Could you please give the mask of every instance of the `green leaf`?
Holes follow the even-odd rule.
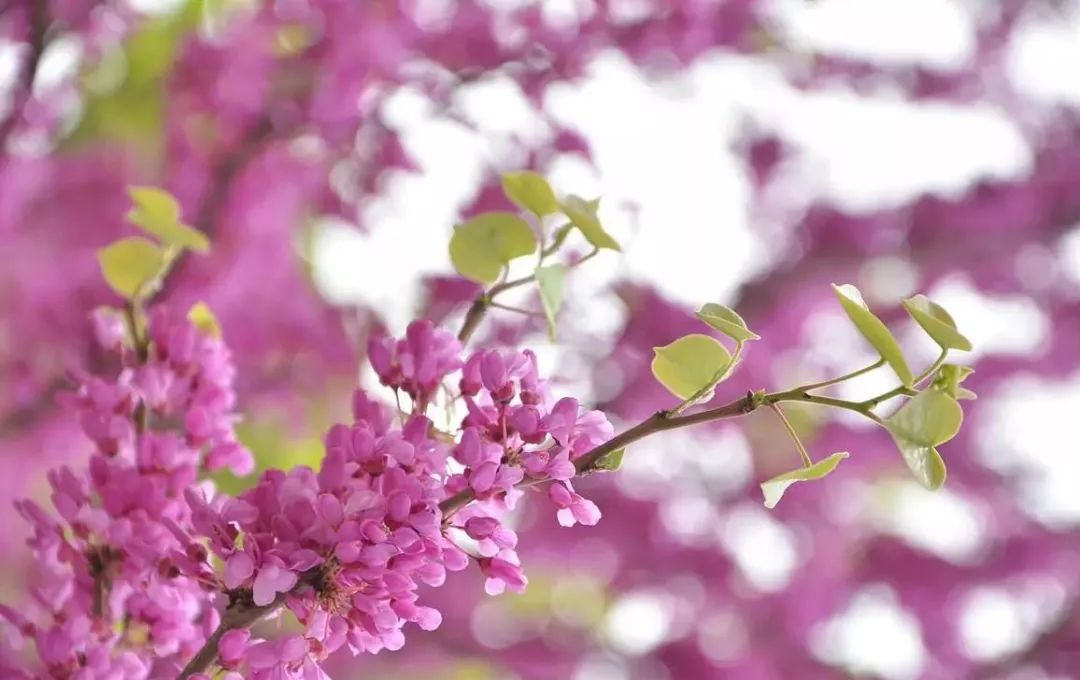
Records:
[[[129,195],[136,206],[126,215],[129,221],[159,238],[161,242],[167,245],[175,245],[201,253],[209,252],[210,244],[205,235],[180,221],[180,206],[174,197],[166,191],[152,187],[129,187]]]
[[[626,448],[624,447],[611,452],[597,461],[593,467],[597,470],[610,471],[616,471],[621,467]]]
[[[553,240],[550,246],[549,245],[546,252],[553,253],[558,251],[573,228],[573,224],[567,223],[556,229],[553,234]]]
[[[510,200],[521,208],[529,211],[540,217],[559,212],[559,206],[554,193],[545,178],[538,173],[527,171],[506,173],[502,174],[502,183],[503,191]]]
[[[730,365],[731,357],[726,348],[713,337],[701,334],[693,334],[682,337],[666,346],[654,348],[655,355],[652,364],[652,371],[657,380],[676,396],[685,400],[690,398],[716,380]]]
[[[621,250],[619,243],[605,231],[597,215],[599,199],[592,201],[586,201],[578,196],[570,195],[561,204],[562,211],[581,232],[589,243],[597,248],[604,249]]]
[[[833,284],[833,289],[847,315],[863,336],[890,366],[905,386],[913,383],[914,377],[897,342],[885,324],[869,310],[857,288],[849,284],[841,285]]]
[[[963,351],[971,351],[972,345],[969,340],[957,330],[955,322],[950,314],[943,308],[926,297],[920,294],[908,299],[903,302],[904,307],[913,318],[936,343],[944,349],[955,349]]]
[[[548,325],[550,338],[555,340],[557,315],[563,301],[566,266],[559,264],[539,268],[534,272]]]
[[[205,302],[201,301],[194,304],[189,310],[187,316],[188,320],[197,328],[201,331],[216,338],[220,338],[222,334],[219,322],[209,306]]]
[[[970,390],[959,386],[973,371],[970,367],[950,364],[944,364],[939,369],[932,384],[933,388],[943,392],[956,399],[974,399],[978,396]]]
[[[848,457],[848,452],[837,452],[808,467],[798,469],[774,477],[760,484],[763,494],[765,507],[772,510],[780,500],[787,489],[797,482],[821,479],[831,473],[837,466],[841,460]]]
[[[699,319],[718,331],[738,342],[742,342],[761,339],[758,335],[749,330],[744,320],[733,310],[723,305],[712,303],[707,303],[696,313]]]
[[[504,268],[512,259],[533,253],[537,245],[535,236],[527,223],[516,215],[506,212],[490,212],[481,214],[460,225],[455,229],[450,241],[449,252],[452,263],[459,273],[468,278],[483,283],[495,282]]]
[[[935,389],[928,389],[921,392],[911,399],[893,415],[885,419],[885,425],[899,448],[910,470],[923,486],[932,490],[939,488],[945,482],[946,472],[944,463],[936,447],[952,439],[959,430],[963,419],[963,412],[957,401],[945,393]]]
[[[165,265],[165,253],[159,246],[142,237],[125,237],[98,251],[98,258],[102,273],[107,283],[113,290],[126,299],[132,299],[150,292],[153,284],[163,272]]]

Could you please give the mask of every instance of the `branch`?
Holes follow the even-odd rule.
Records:
[[[672,411],[660,411],[588,452],[574,462],[578,475],[588,474],[596,470],[599,464],[607,455],[658,432],[686,427],[722,419],[734,418],[749,414],[763,406],[770,406],[782,402],[800,402],[834,407],[855,412],[881,425],[882,420],[866,407],[854,402],[808,394],[799,387],[792,390],[765,394],[748,392],[745,396],[724,405],[689,415],[677,415]],[[475,496],[471,489],[466,489],[443,501],[440,505],[444,520],[474,500]],[[527,480],[519,486],[530,486],[547,480]]]
[[[199,651],[183,669],[178,676],[176,680],[185,680],[193,675],[207,671],[216,661],[218,656],[220,640],[228,631],[236,629],[249,628],[262,618],[274,611],[284,603],[286,595],[281,593],[271,604],[260,606],[245,603],[239,606],[230,605],[223,616],[220,624],[207,640]]]

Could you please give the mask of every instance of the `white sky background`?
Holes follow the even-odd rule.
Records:
[[[617,277],[647,282],[688,306],[729,297],[739,283],[766,264],[778,232],[749,213],[749,182],[730,150],[749,119],[778,132],[802,151],[781,189],[792,208],[822,196],[858,211],[900,205],[924,192],[960,196],[976,178],[1023,176],[1033,160],[1023,133],[1010,118],[992,105],[911,104],[887,93],[869,97],[848,91],[802,92],[790,87],[775,68],[760,60],[730,55],[714,56],[663,82],[647,82],[617,54],[598,58],[586,80],[551,91],[547,105],[561,123],[583,132],[592,144],[596,169],[571,159],[556,164],[549,176],[558,191],[603,196],[601,216],[626,249],[622,256],[608,255],[574,275],[570,294],[587,300],[587,318],[601,334],[619,329],[621,310],[604,288]],[[369,235],[343,228],[326,230],[317,251],[322,286],[332,298],[374,305],[400,331],[417,307],[420,275],[449,271],[445,245],[457,209],[493,160],[502,158],[507,134],[541,142],[547,135],[511,82],[496,82],[466,89],[457,102],[480,134],[433,116],[432,106],[416,93],[399,93],[389,111],[424,172],[397,177],[367,214]],[[773,7],[792,44],[808,50],[825,50],[892,64],[917,63],[948,70],[970,58],[974,43],[972,11],[987,3],[955,0],[775,0]],[[1080,465],[1063,465],[1065,433],[1038,406],[1022,407],[1030,384],[1001,400],[1001,436],[986,446],[991,464],[1038,473],[1024,490],[1035,515],[1046,521],[1080,521],[1074,490],[1080,485]],[[854,601],[846,614],[821,630],[814,649],[826,659],[894,679],[918,676],[925,654],[915,621],[899,609],[889,592],[871,588]],[[1039,103],[1080,105],[1080,3],[1073,3],[1060,14],[1029,22],[1008,53],[1007,73],[1024,95]],[[911,485],[878,524],[950,559],[967,560],[979,548],[980,509],[955,494],[928,494]],[[1048,323],[1029,299],[987,299],[958,279],[934,291],[982,353],[1036,351]],[[961,629],[973,658],[991,658],[1020,646],[1040,622],[1030,602],[991,588],[970,596]],[[756,508],[736,510],[748,519],[719,539],[752,581],[764,579],[782,589],[795,560],[783,529]],[[609,613],[606,632],[615,650],[641,654],[666,639],[668,614],[661,601],[630,594]],[[686,500],[668,514],[684,526],[714,524],[709,503]],[[810,351],[830,353],[848,369],[866,352],[831,336]],[[1080,277],[1080,237],[1055,262],[1069,277]],[[1080,383],[1076,379],[1055,389],[1050,405],[1080,402]],[[588,5],[572,1],[551,3],[551,14]],[[628,677],[615,663],[602,676]],[[645,450],[638,469],[654,469]],[[625,631],[652,630],[648,641]],[[582,676],[598,677],[592,660]],[[633,202],[636,212],[619,208]]]

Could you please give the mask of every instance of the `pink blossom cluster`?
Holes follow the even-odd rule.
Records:
[[[247,632],[230,631],[222,641],[220,666],[253,677],[322,678],[318,663],[340,648],[355,654],[403,647],[405,624],[412,623],[427,631],[439,626],[443,617],[436,609],[417,603],[419,585],[442,586],[447,572],[466,568],[471,557],[486,577],[488,593],[523,589],[527,581],[514,549],[518,538],[502,521],[522,492],[516,487],[524,481],[555,481],[552,494],[564,524],[597,522],[598,508],[572,491],[568,480],[576,473],[571,459],[612,436],[612,428],[598,411],[579,416],[575,399],[552,400],[531,352],[510,355],[484,350],[461,362],[459,340],[425,320],[410,324],[403,339],[382,338],[371,343],[371,361],[383,384],[405,391],[413,400],[413,412],[396,428],[388,410],[358,390],[353,398],[353,424],[332,426],[325,438],[326,453],[319,473],[302,466],[289,471],[268,470],[254,487],[235,498],[206,499],[196,492],[189,493],[195,528],[225,565],[220,586],[246,606],[271,611],[284,604],[304,626],[303,634],[268,641],[249,637]],[[460,397],[468,408],[459,436],[437,430],[425,414],[437,390],[460,368]],[[466,489],[479,501],[455,513],[443,513],[443,502]]]
[[[252,458],[233,436],[233,368],[223,343],[157,308],[150,317],[146,340],[132,349],[123,320],[100,315],[95,326],[100,343],[122,358],[121,371],[111,380],[82,375],[80,390],[68,400],[96,449],[84,479],[65,467],[50,475],[58,521],[30,500],[18,503],[21,514],[35,527],[31,542],[44,567],[30,614],[2,608],[8,650],[0,667],[12,677],[37,677],[17,662],[17,648],[28,638],[35,640],[43,668],[52,678],[151,677],[177,673],[221,624],[216,662],[224,671],[254,678],[323,678],[320,662],[340,648],[355,654],[402,648],[408,622],[428,631],[441,625],[441,612],[419,603],[419,586],[441,587],[448,572],[467,568],[471,557],[486,577],[488,593],[523,589],[527,582],[515,550],[518,538],[504,521],[527,483],[547,482],[562,525],[597,523],[600,510],[573,490],[574,460],[614,434],[600,411],[581,413],[575,399],[554,401],[531,352],[479,351],[463,362],[459,340],[425,320],[411,323],[403,339],[373,342],[372,362],[384,383],[411,395],[413,408],[396,423],[389,410],[358,389],[353,397],[353,423],[333,425],[325,436],[326,453],[318,473],[307,466],[266,470],[252,487],[235,497],[219,494],[199,474],[227,467],[240,476],[252,470]],[[439,431],[425,413],[437,392],[460,369],[458,384],[467,412],[457,433]],[[286,607],[304,626],[303,633],[272,639],[253,637],[248,627],[261,617],[276,615]],[[464,503],[447,503],[467,493]]]
[[[227,466],[240,473],[251,470],[251,456],[235,439],[233,431],[233,372],[229,352],[220,340],[159,308],[149,317],[146,339],[132,343],[121,319],[99,313],[95,323],[98,339],[120,362],[111,379],[80,374],[78,390],[63,400],[94,447],[87,472],[79,474],[64,466],[49,473],[55,516],[30,500],[17,501],[17,509],[34,530],[29,542],[38,560],[38,581],[31,590],[31,601],[20,610],[0,605],[0,678],[146,678],[174,674],[218,624],[219,616],[207,595],[209,568],[194,579],[182,576],[186,566],[205,563],[206,551],[201,545],[184,541],[192,516],[183,494],[198,483],[200,472]],[[39,659],[29,660],[30,641]]]

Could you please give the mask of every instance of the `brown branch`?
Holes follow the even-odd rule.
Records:
[[[286,594],[280,594],[273,602],[267,605],[259,606],[249,603],[244,603],[230,606],[226,611],[218,627],[207,640],[199,651],[180,672],[177,680],[184,680],[193,675],[207,671],[216,661],[218,656],[220,640],[228,631],[236,629],[249,628],[265,616],[273,612],[285,602]]]
[[[764,403],[761,399],[757,399],[749,392],[746,396],[722,406],[686,416],[673,416],[667,411],[658,412],[634,426],[593,449],[575,461],[575,466],[579,476],[595,471],[602,460],[608,455],[655,433],[721,419],[736,417],[750,413]],[[442,502],[439,507],[445,518],[460,510],[475,498],[474,492],[467,488]],[[536,479],[521,484],[527,486],[539,483]]]

